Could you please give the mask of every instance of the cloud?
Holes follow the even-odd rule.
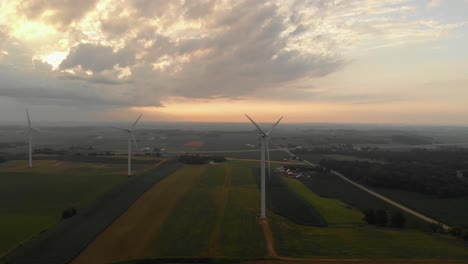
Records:
[[[93,72],[101,72],[105,70],[112,70],[116,64],[122,67],[126,67],[133,63],[133,55],[124,49],[117,52],[114,52],[112,47],[108,46],[88,44],[89,43],[84,43],[72,48],[64,61],[58,66],[62,69],[67,69],[79,66],[85,71],[89,70]]]
[[[267,98],[279,89],[293,98],[305,95],[289,87],[306,79],[311,85],[316,79],[338,71],[352,62],[348,51],[367,45],[374,49],[434,40],[458,26],[424,18],[408,18],[407,13],[416,11],[411,1],[399,0],[327,1],[237,1],[212,0],[200,1],[125,0],[105,1],[22,1],[16,2],[12,0],[7,4],[2,3],[0,14],[0,51],[0,64],[19,68],[18,73],[0,72],[2,80],[11,86],[0,88],[0,95],[16,98],[54,98],[54,103],[63,104],[71,100],[80,103],[137,106],[161,106],[162,99],[175,96],[190,98],[229,98],[256,97]],[[67,56],[54,71],[38,59],[55,52],[67,52]],[[28,42],[27,34],[19,34],[32,25],[37,25],[52,37]],[[42,75],[45,83],[38,88],[36,80]],[[18,80],[23,86],[13,85]]]
[[[431,9],[436,8],[439,6],[440,6],[441,2],[440,0],[430,0],[427,4],[427,8]]]
[[[0,90],[0,97],[12,98],[20,102],[27,104],[49,104],[65,107],[79,106],[104,108],[139,106],[161,106],[159,102],[140,100],[128,92],[130,84],[120,84],[125,87],[108,86],[109,83],[117,84],[113,82],[100,77],[95,77],[94,85],[77,81],[72,81],[68,78],[60,77],[53,74],[45,74],[40,71],[21,71],[17,69],[4,66],[0,68],[0,82],[2,86]],[[28,75],[28,79],[23,77]],[[78,78],[74,80],[82,80]]]
[[[41,0],[31,0],[27,1],[21,1],[17,7],[19,12],[31,20],[39,19],[52,24],[60,28],[65,28],[72,23],[78,21],[91,9],[95,7],[97,0],[87,0],[83,1],[67,0],[49,0],[45,1]]]
[[[106,23],[104,29],[111,40],[129,31],[136,31],[136,37],[128,41],[121,50],[115,51],[109,46],[82,44],[73,48],[64,62],[60,65],[60,69],[71,69],[77,66],[86,71],[100,72],[111,69],[116,65],[138,69],[140,71],[132,71],[131,79],[136,83],[151,79],[156,85],[146,86],[150,88],[160,87],[159,83],[164,83],[167,88],[165,92],[178,96],[195,97],[235,97],[245,95],[254,90],[268,89],[268,86],[276,85],[304,77],[323,76],[340,68],[344,61],[332,51],[326,54],[312,50],[308,51],[288,47],[288,39],[290,34],[298,35],[298,31],[291,33],[287,33],[288,26],[284,16],[279,11],[279,5],[248,1],[232,5],[230,9],[214,11],[220,3],[213,1],[199,2],[177,6],[168,3],[160,4],[153,2],[137,1],[132,3],[133,12],[144,17],[161,15],[162,27],[155,34],[155,28],[143,25],[135,29],[135,25]],[[177,31],[184,32],[192,27],[190,21],[207,17],[203,26],[197,30],[192,30],[190,37],[180,36]],[[177,20],[171,21],[176,16],[182,15],[186,24],[178,27],[174,25]],[[150,6],[158,5],[157,9]],[[120,15],[117,10],[115,16]]]

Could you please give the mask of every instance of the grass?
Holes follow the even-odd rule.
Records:
[[[218,214],[219,206],[216,202],[221,198],[224,179],[224,167],[218,166],[210,166],[195,184],[191,186],[190,191],[186,193],[161,228],[161,231],[154,242],[151,247],[151,254],[155,257],[159,256],[166,257],[186,257],[207,255],[208,246],[212,230],[216,222]]]
[[[255,214],[258,195],[253,176],[244,168],[232,167],[228,165],[210,165],[202,176],[199,182],[191,188],[162,227],[162,232],[156,239],[153,248],[152,257],[240,257],[256,257],[263,256],[263,239],[260,227],[256,220]],[[231,207],[237,205],[241,207]]]
[[[126,179],[126,165],[114,164],[98,164],[44,160],[35,160],[32,168],[28,168],[25,160],[14,160],[0,164],[0,178],[2,183],[0,187],[0,241],[0,256],[5,254],[30,238],[58,222],[64,209],[71,206],[79,207],[88,204],[101,194]],[[134,167],[137,172],[142,172],[152,167],[153,165],[138,164]]]
[[[221,230],[217,245],[219,245],[221,254],[225,257],[258,258],[263,257],[265,253],[265,244],[263,234],[255,216],[259,211],[259,206],[260,196],[250,168],[241,166],[237,167],[231,167],[231,184],[225,212],[222,219]]]
[[[329,226],[352,226],[361,224],[365,224],[363,220],[364,216],[362,212],[358,210],[347,205],[339,200],[328,198],[321,197],[313,192],[312,192],[301,182],[297,180],[284,177],[282,177],[282,180],[301,197],[309,203],[318,211],[321,216],[325,218]]]
[[[333,174],[310,173],[311,178],[307,178],[301,180],[310,190],[320,196],[340,200],[344,203],[361,211],[369,209],[384,209],[393,212],[401,210],[362,190],[358,188],[350,183],[345,181]],[[429,230],[429,224],[407,213],[403,212],[404,215],[407,221],[406,226],[413,228],[418,228],[422,230]]]
[[[373,188],[378,192],[413,209],[442,222],[454,226],[459,226],[464,228],[468,228],[468,196],[452,198],[440,198],[430,195],[401,190],[380,188]]]
[[[362,220],[363,215],[357,210],[350,207],[338,200],[318,196],[300,182],[295,180],[285,179],[289,187],[294,190],[312,204],[316,208],[329,224],[329,227],[323,228],[298,225],[285,218],[272,214],[270,219],[277,252],[282,256],[320,258],[374,258],[378,259],[395,258],[438,258],[445,259],[449,258],[462,259],[468,258],[468,243],[445,235],[436,235],[423,232],[413,229],[397,229],[368,226]]]
[[[277,173],[273,170],[270,176],[266,176],[266,204],[267,208],[275,213],[285,217],[298,224],[314,226],[327,226],[327,222],[323,218],[309,202],[286,185],[281,174]],[[260,170],[256,168],[254,170],[256,177],[258,188],[260,188]]]
[[[206,165],[187,165],[162,181],[148,191],[123,215],[103,233],[76,259],[74,263],[107,263],[134,259],[155,258],[262,258],[265,254],[265,244],[261,228],[256,218],[259,208],[259,193],[250,168],[236,163],[227,162],[222,164]]]

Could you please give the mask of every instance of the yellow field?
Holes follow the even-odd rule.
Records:
[[[147,256],[151,253],[147,247],[150,241],[156,236],[165,220],[172,210],[178,203],[190,186],[201,177],[206,167],[202,166],[186,166],[163,180],[140,197],[130,209],[118,219],[91,244],[86,249],[73,263],[76,264],[81,263],[85,264],[96,263],[107,263],[133,259],[143,258]]]

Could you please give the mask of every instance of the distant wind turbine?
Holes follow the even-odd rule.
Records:
[[[254,120],[250,118],[246,113],[245,115],[255,126],[258,130],[261,142],[261,212],[260,216],[262,219],[266,219],[266,192],[265,187],[266,189],[265,178],[265,153],[268,161],[268,173],[270,177],[270,166],[269,143],[269,136],[272,131],[278,124],[282,119],[284,117],[280,117],[276,123],[266,132],[265,132],[256,124]]]
[[[32,166],[32,133],[37,131],[36,129],[32,127],[30,118],[28,109],[26,109],[27,118],[28,122],[28,127],[26,131],[27,134],[29,138],[29,151],[28,155],[29,159],[28,167],[31,168]]]
[[[131,168],[131,163],[132,145],[132,140],[135,145],[137,149],[138,147],[138,146],[135,138],[133,132],[133,130],[136,125],[142,116],[142,114],[140,114],[138,118],[136,120],[128,129],[116,128],[127,133],[128,135],[128,176],[130,176],[132,175]]]

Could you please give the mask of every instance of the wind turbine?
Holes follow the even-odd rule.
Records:
[[[138,148],[135,137],[134,138],[133,130],[136,125],[140,119],[142,115],[141,113],[139,116],[133,124],[127,129],[117,128],[118,129],[127,133],[128,135],[128,176],[130,176],[132,175],[131,170],[131,163],[132,145],[132,140],[135,145]]]
[[[34,129],[31,125],[31,122],[28,109],[26,109],[26,111],[28,122],[28,127],[26,131],[27,134],[29,138],[29,155],[28,153],[29,160],[28,167],[31,168],[32,166],[32,133],[38,130]]]
[[[265,178],[265,154],[268,161],[268,173],[270,177],[270,166],[269,143],[269,136],[272,131],[278,124],[282,119],[284,117],[280,117],[276,123],[266,132],[259,127],[252,118],[251,119],[246,113],[245,115],[255,126],[258,130],[261,142],[261,211],[260,218],[265,219],[266,217],[266,192],[265,187],[266,189]]]

